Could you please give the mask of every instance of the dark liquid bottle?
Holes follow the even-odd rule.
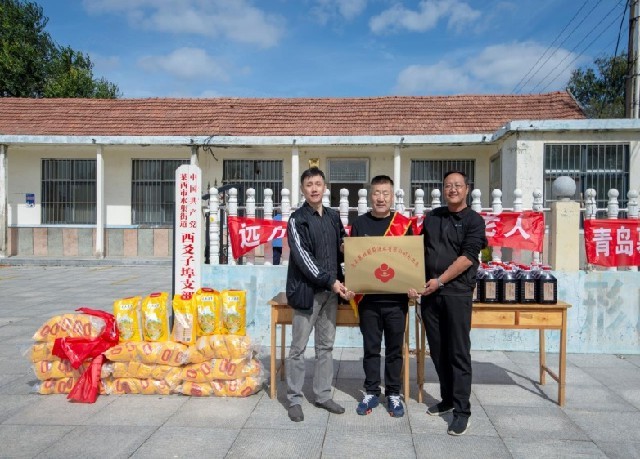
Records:
[[[540,304],[557,304],[557,280],[551,272],[550,267],[544,266],[537,278],[536,302]]]
[[[499,301],[498,294],[498,281],[496,277],[495,271],[492,269],[487,269],[481,281],[480,298],[481,302],[488,303],[496,303]]]
[[[518,298],[518,302],[523,304],[532,303],[536,303],[536,280],[535,275],[530,268],[525,266],[521,266],[521,269],[518,274],[519,291]]]
[[[502,272],[498,280],[499,301],[502,303],[509,304],[516,303],[518,300],[518,281],[514,272],[510,269],[506,269],[501,271]]]
[[[476,281],[475,286],[473,292],[472,301],[475,302],[480,302],[481,298],[482,280],[485,274],[485,270],[483,266],[479,266],[476,276]]]

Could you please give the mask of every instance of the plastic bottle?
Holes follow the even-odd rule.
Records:
[[[550,266],[543,266],[543,267],[539,274],[537,279],[536,302],[540,304],[557,304],[557,279],[552,275]]]
[[[481,264],[478,269],[476,275],[476,282],[475,287],[473,291],[472,302],[480,302],[481,300],[482,280],[485,274],[485,265]]]
[[[495,268],[491,267],[485,270],[485,273],[481,282],[480,300],[484,303],[496,303],[499,301],[498,294],[498,281],[495,272]]]

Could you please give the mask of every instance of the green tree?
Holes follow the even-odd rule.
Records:
[[[568,83],[567,88],[584,108],[588,118],[625,118],[625,87],[628,65],[626,51],[616,56],[600,57],[594,60],[595,68],[582,68],[574,70]]]
[[[44,16],[42,8],[34,2],[19,0],[0,0],[0,97],[70,97],[93,98],[116,98],[120,96],[118,87],[103,78],[93,78],[93,64],[88,56],[67,46],[61,47],[55,43],[49,33],[45,29],[49,19]]]

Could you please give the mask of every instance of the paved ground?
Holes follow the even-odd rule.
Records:
[[[545,387],[537,384],[537,353],[497,352],[472,352],[474,370],[471,429],[463,438],[446,435],[448,417],[436,418],[425,415],[425,404],[417,404],[415,389],[407,403],[407,417],[391,419],[381,407],[365,418],[356,415],[355,410],[362,381],[361,349],[338,349],[334,352],[336,375],[334,397],[348,409],[344,415],[334,415],[312,407],[311,400],[304,404],[305,422],[292,424],[287,418],[281,383],[277,400],[270,399],[264,390],[246,399],[196,398],[181,396],[101,396],[95,404],[72,404],[63,396],[42,396],[29,393],[36,379],[23,353],[31,344],[30,337],[45,320],[58,313],[67,312],[84,305],[110,310],[113,300],[125,296],[170,289],[170,266],[150,264],[142,266],[0,266],[0,457],[133,457],[137,458],[210,457],[244,458],[261,457],[377,457],[535,458],[546,457],[640,457],[640,355],[629,356],[572,354],[568,355],[566,407],[556,405],[557,385],[551,380]],[[429,404],[437,394],[433,367],[428,363],[424,396]],[[261,357],[268,368],[268,348],[264,348]],[[548,355],[548,362],[557,362],[556,355]],[[305,389],[310,398],[310,379]]]

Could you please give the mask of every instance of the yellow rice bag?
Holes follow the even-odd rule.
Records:
[[[140,306],[141,296],[135,296],[116,300],[114,303],[114,315],[118,326],[120,342],[127,341],[142,341],[142,332],[140,310]]]
[[[59,360],[59,358],[52,355],[52,351],[55,341],[50,341],[46,342],[35,343],[29,350],[29,359],[33,362],[38,362],[44,360]]]
[[[84,373],[86,366],[85,364],[81,365],[78,369],[73,369],[70,362],[67,360],[61,360],[43,360],[33,363],[32,367],[34,371],[36,378],[42,381],[53,379],[70,378],[78,379]]]
[[[173,315],[174,321],[172,335],[174,341],[189,345],[194,344],[196,340],[196,317],[195,304],[191,295],[185,295],[175,294],[173,301]]]
[[[75,337],[94,338],[100,335],[105,327],[105,323],[103,319],[88,314],[72,313],[55,316],[51,318],[40,327],[33,336],[33,340],[40,342],[53,341],[58,338],[69,337]]]
[[[222,328],[221,332],[224,334],[246,335],[246,291],[242,290],[224,290],[221,294],[221,308]]]
[[[252,351],[251,340],[249,336],[227,335],[212,335],[208,336],[203,336],[199,337],[194,345],[189,347],[188,352],[188,363],[200,363],[208,360],[217,359],[249,359],[252,355]]]
[[[203,287],[198,290],[193,297],[195,302],[197,314],[197,336],[206,336],[220,333],[221,326],[220,307],[220,292],[210,288]]]
[[[35,391],[41,395],[62,394],[68,394],[74,386],[78,380],[71,377],[66,377],[68,378],[52,379],[45,380],[35,386]]]
[[[134,361],[128,362],[110,362],[102,366],[101,373],[101,378],[106,378],[110,376],[113,378],[127,378],[146,379],[163,380],[167,382],[170,387],[174,387],[182,381],[181,376],[183,370],[179,367],[157,364],[146,364]]]
[[[171,341],[161,342],[147,342],[139,341],[121,343],[108,349],[104,353],[105,357],[110,361],[129,362],[134,361],[149,364],[155,364],[175,366],[182,366],[187,360],[187,347],[183,344]]]
[[[167,305],[168,295],[166,292],[156,292],[150,294],[143,299],[142,306],[143,340],[147,341],[156,342],[169,340],[169,310]]]
[[[169,395],[171,392],[171,388],[167,382],[163,380],[128,378],[106,378],[101,380],[106,393],[114,395],[131,394],[160,395]]]
[[[255,393],[260,389],[260,378],[248,377],[234,380],[218,380],[208,383],[199,383],[186,381],[175,390],[185,395],[196,396],[209,396],[213,395],[218,396],[246,397]]]

